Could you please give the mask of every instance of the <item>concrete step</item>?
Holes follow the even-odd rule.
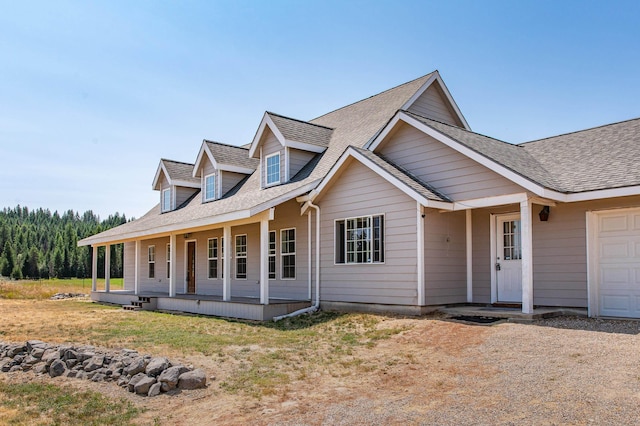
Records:
[[[124,310],[131,311],[137,311],[141,309],[141,307],[140,306],[130,305],[124,305],[123,308]]]

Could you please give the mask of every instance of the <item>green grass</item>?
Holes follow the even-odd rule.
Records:
[[[91,290],[92,282],[90,278],[74,278],[70,279],[58,279],[28,280],[8,281],[0,279],[0,298],[11,299],[47,299],[57,293],[83,293],[88,294]],[[111,278],[111,289],[123,289],[123,278]],[[104,279],[98,279],[98,289],[104,288]]]
[[[0,381],[0,420],[3,424],[18,425],[127,425],[139,414],[139,410],[129,402],[123,399],[111,400],[99,393],[78,391],[71,388],[39,383],[10,384]]]

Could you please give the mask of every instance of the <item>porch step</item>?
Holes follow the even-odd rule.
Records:
[[[136,311],[141,310],[141,308],[140,306],[132,305],[124,305],[123,308],[124,310],[131,311]]]

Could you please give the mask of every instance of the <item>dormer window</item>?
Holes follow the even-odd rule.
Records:
[[[280,152],[269,155],[265,157],[266,170],[266,174],[265,178],[266,186],[268,186],[280,183]]]
[[[204,193],[205,195],[204,200],[207,201],[214,200],[215,198],[215,174],[210,174],[204,177]]]
[[[162,190],[162,201],[161,199],[162,212],[167,212],[171,210],[171,192],[170,187],[166,189]]]

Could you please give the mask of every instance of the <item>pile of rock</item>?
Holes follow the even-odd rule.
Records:
[[[51,300],[57,300],[73,298],[81,298],[88,297],[88,295],[83,293],[57,293],[50,297]]]
[[[53,377],[64,376],[74,378],[91,380],[95,382],[114,381],[120,386],[140,395],[153,396],[176,389],[184,390],[206,388],[206,376],[204,371],[171,363],[167,358],[140,354],[135,350],[124,349],[118,352],[98,351],[92,346],[53,345],[37,340],[31,340],[23,344],[9,344],[0,342],[0,371],[4,372],[27,371],[31,370],[38,374],[47,374]]]

